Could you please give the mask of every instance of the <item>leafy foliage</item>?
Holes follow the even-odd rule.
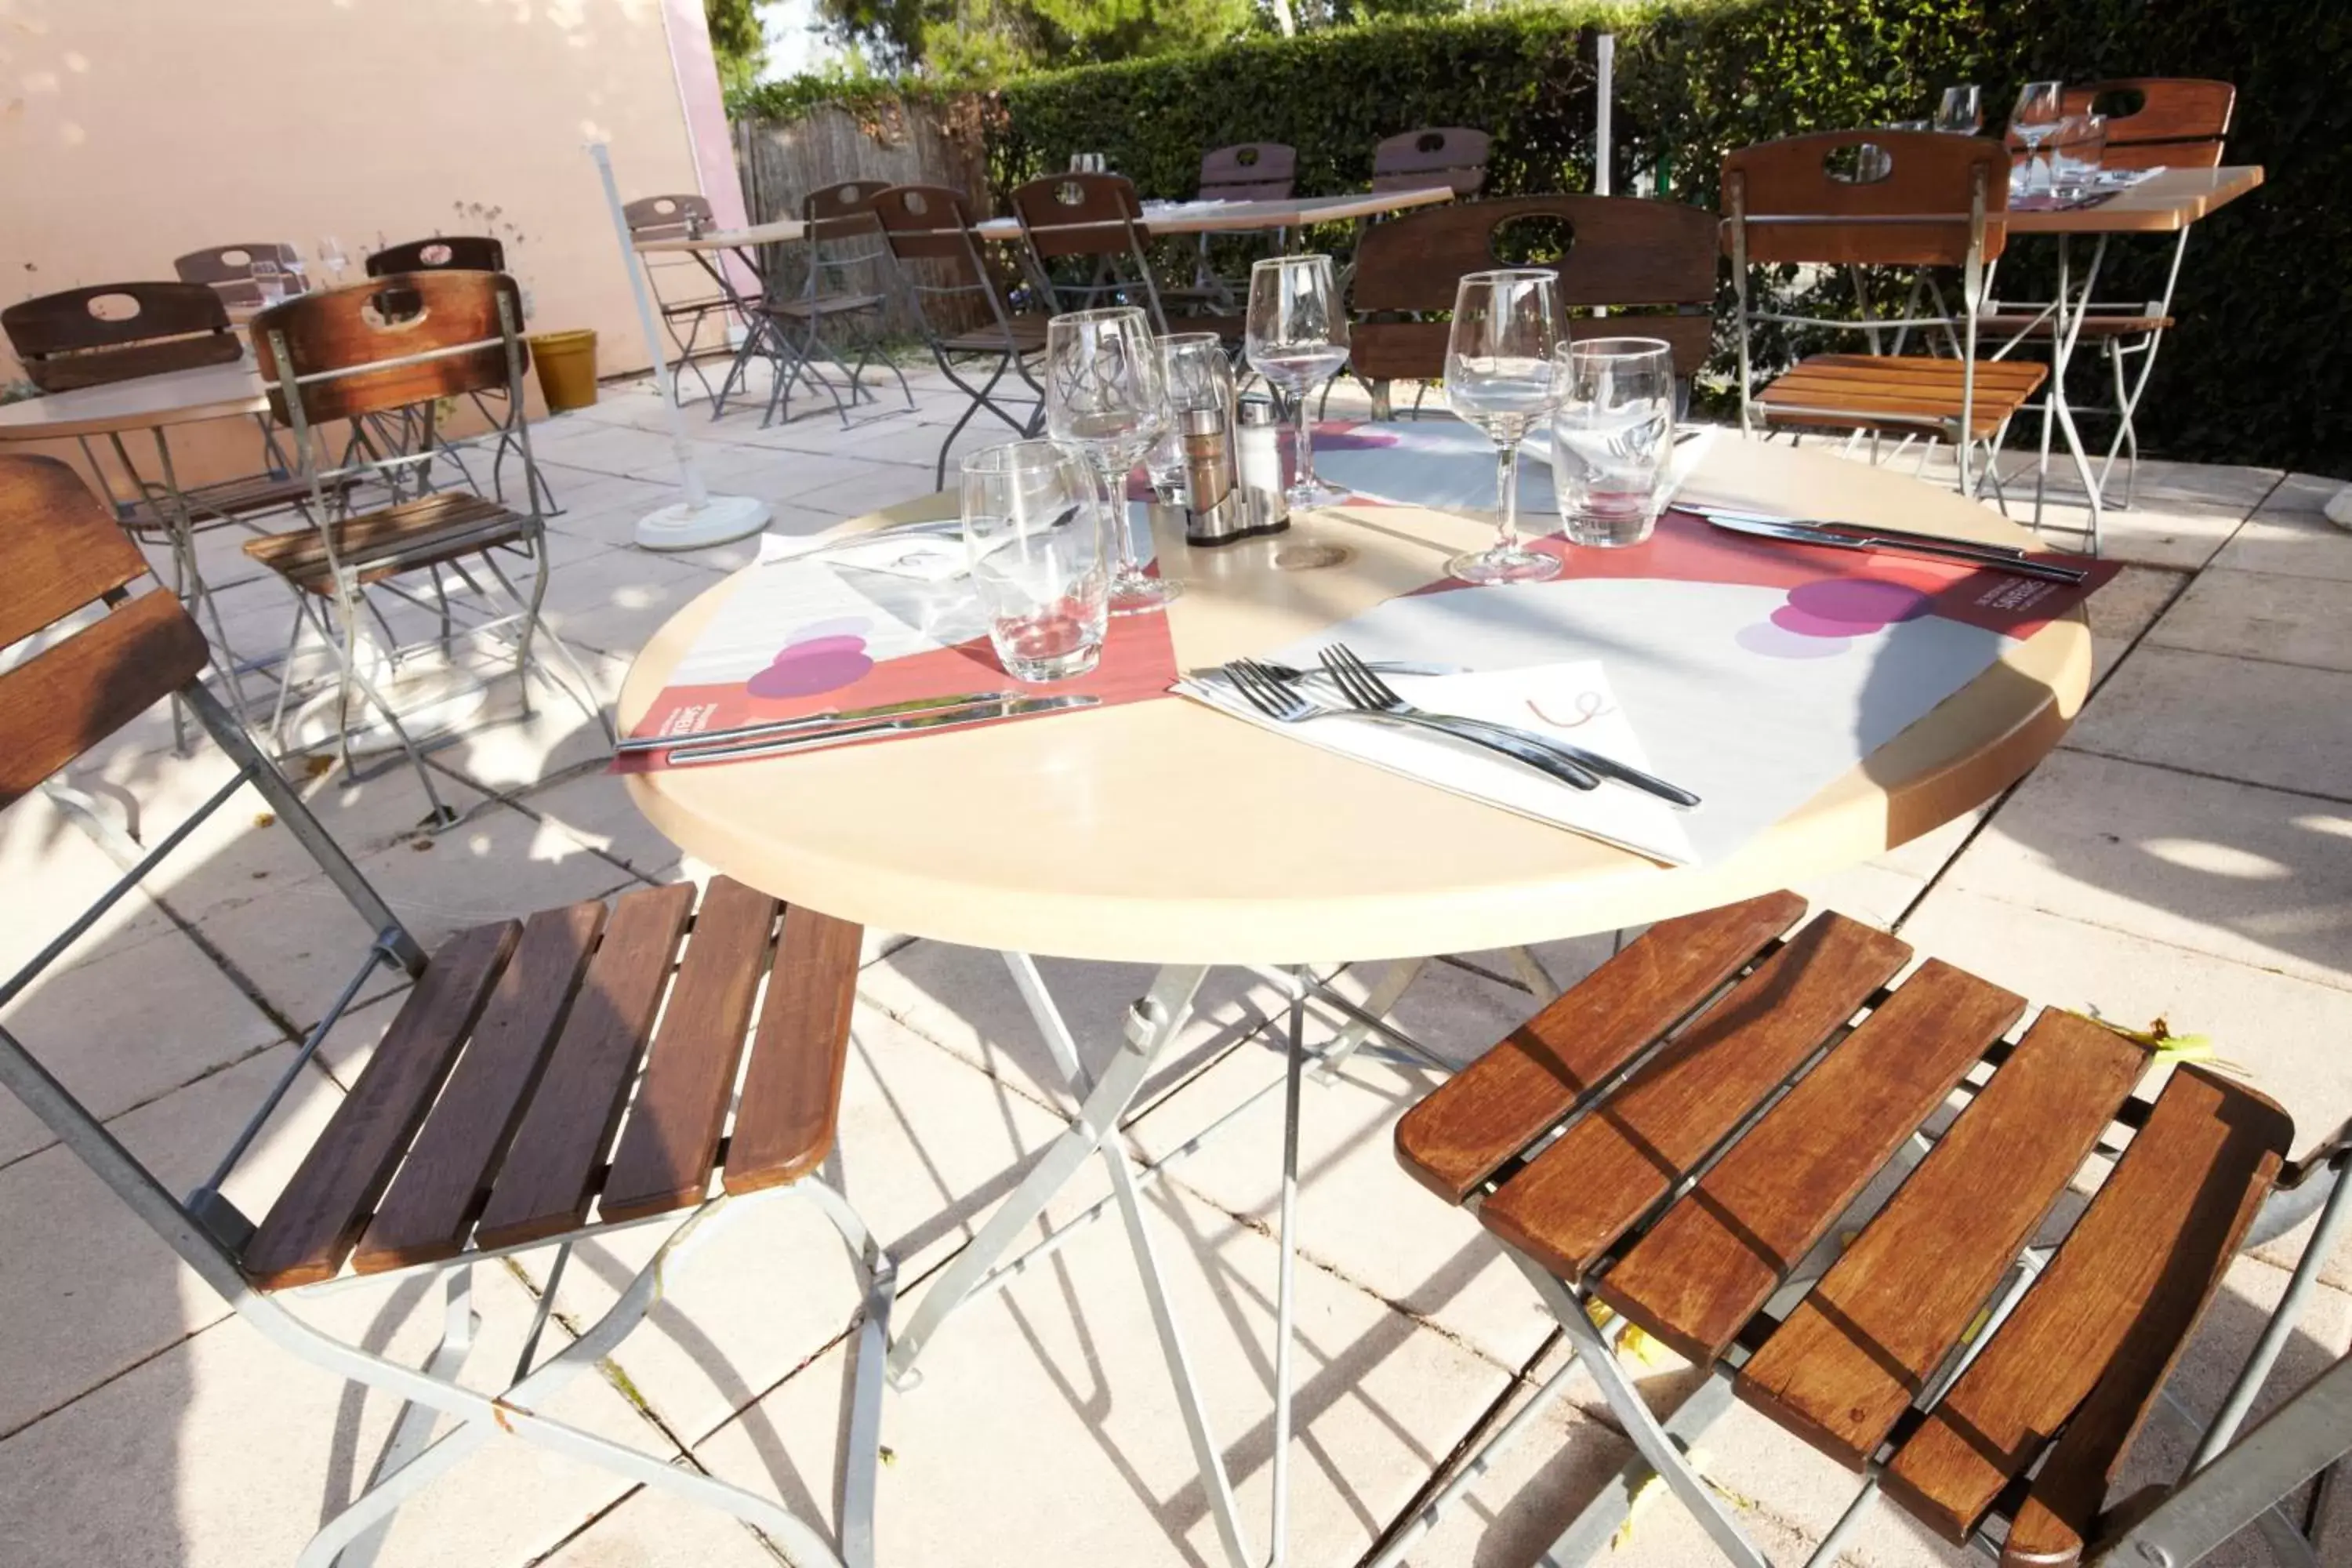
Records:
[[[765,61],[764,32],[757,13],[757,0],[704,0],[705,15],[713,52],[722,85],[731,90],[746,87],[755,81]]]
[[[893,72],[920,71],[938,79],[998,79],[1020,71],[1171,53],[1239,36],[1260,25],[1257,0],[820,0],[821,10],[834,37]]]

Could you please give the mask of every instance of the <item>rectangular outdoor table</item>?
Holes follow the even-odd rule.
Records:
[[[1330,196],[1230,201],[1146,201],[1141,204],[1142,225],[1153,234],[1165,236],[1295,228],[1309,224],[1349,221],[1451,201],[1454,194],[1449,186],[1439,185],[1404,190],[1367,192]],[[1017,219],[1004,216],[975,225],[975,231],[985,239],[1003,242],[1017,241],[1021,233]]]

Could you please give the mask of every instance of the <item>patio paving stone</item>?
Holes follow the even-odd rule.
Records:
[[[2352,616],[2352,582],[2306,574],[2220,569],[2204,572],[2157,625],[2148,638],[2153,645],[2338,670],[2352,669],[2352,650],[2341,632]]]
[[[2326,719],[2352,710],[2352,673],[2168,648],[2143,647],[2098,690],[2062,746],[2340,800],[2352,799],[2352,731]]]

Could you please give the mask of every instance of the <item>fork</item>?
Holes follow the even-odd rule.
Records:
[[[1552,751],[1483,727],[1475,730],[1441,718],[1425,715],[1404,715],[1324,706],[1255,661],[1240,658],[1223,668],[1232,686],[1257,710],[1279,723],[1293,724],[1326,717],[1349,717],[1434,730],[1508,756],[1570,787],[1589,791],[1598,787],[1599,777]]]
[[[1448,719],[1447,723],[1470,726],[1489,734],[1501,735],[1555,752],[1586,771],[1652,795],[1686,809],[1700,805],[1700,797],[1675,784],[1593,751],[1513,727],[1472,720]],[[1353,708],[1360,711],[1379,711],[1401,718],[1423,714],[1390,688],[1365,661],[1342,644],[1332,644],[1320,651],[1320,659]]]

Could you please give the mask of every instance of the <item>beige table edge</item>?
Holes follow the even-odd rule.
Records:
[[[0,407],[0,441],[36,441],[164,426],[260,413],[268,406],[261,380],[250,364],[242,362],[170,373],[26,399]],[[174,395],[190,395],[183,401],[170,401]]]
[[[2008,213],[2006,222],[2011,234],[2057,234],[2085,235],[2179,232],[2263,184],[2265,176],[2262,166],[2226,165],[2215,168],[2168,170],[2096,206],[2066,211]]]
[[[1559,874],[1513,879],[1488,874],[1449,887],[1435,876],[1411,887],[1320,890],[1318,882],[1349,879],[1347,869],[1302,863],[1288,895],[1173,899],[1157,887],[1154,865],[1203,832],[1249,838],[1251,790],[1237,779],[1227,813],[1204,798],[1192,821],[1136,822],[1130,869],[1106,864],[1096,889],[1037,889],[1008,875],[980,881],[951,864],[879,866],[822,842],[742,831],[667,782],[715,774],[631,774],[626,789],[653,825],[689,855],[778,897],[880,929],[970,945],[1086,959],[1168,963],[1336,962],[1486,950],[1618,928],[1735,900],[1858,862],[1925,833],[1990,799],[2031,769],[2061,738],[2085,698],[2091,665],[2090,637],[2080,611],[2009,649],[2002,660],[1737,856],[1709,867],[1669,869],[1555,829],[1375,773],[1365,786],[1415,790],[1433,818],[1468,810],[1533,853],[1563,862]],[[955,771],[959,744],[1003,744],[1019,726],[728,768],[789,813],[797,782],[821,791],[855,778],[858,756],[919,745],[936,766]],[[690,636],[740,576],[704,593],[658,631],[632,668],[619,703],[625,731],[642,716]],[[1174,700],[1166,716],[1199,742],[1215,725],[1257,746],[1271,767],[1334,758]],[[1958,532],[1963,509],[1979,520],[1970,532],[2021,542],[2029,537],[1988,511],[1963,504],[1936,510],[1935,525]],[[844,531],[952,510],[940,495],[850,522]],[[1043,721],[1053,727],[1137,721],[1139,707]],[[988,801],[955,798],[951,783],[941,799],[969,807],[969,833],[988,832]],[[1261,842],[1248,851],[1283,858],[1285,845]],[[1442,865],[1446,848],[1433,841],[1428,854]]]

